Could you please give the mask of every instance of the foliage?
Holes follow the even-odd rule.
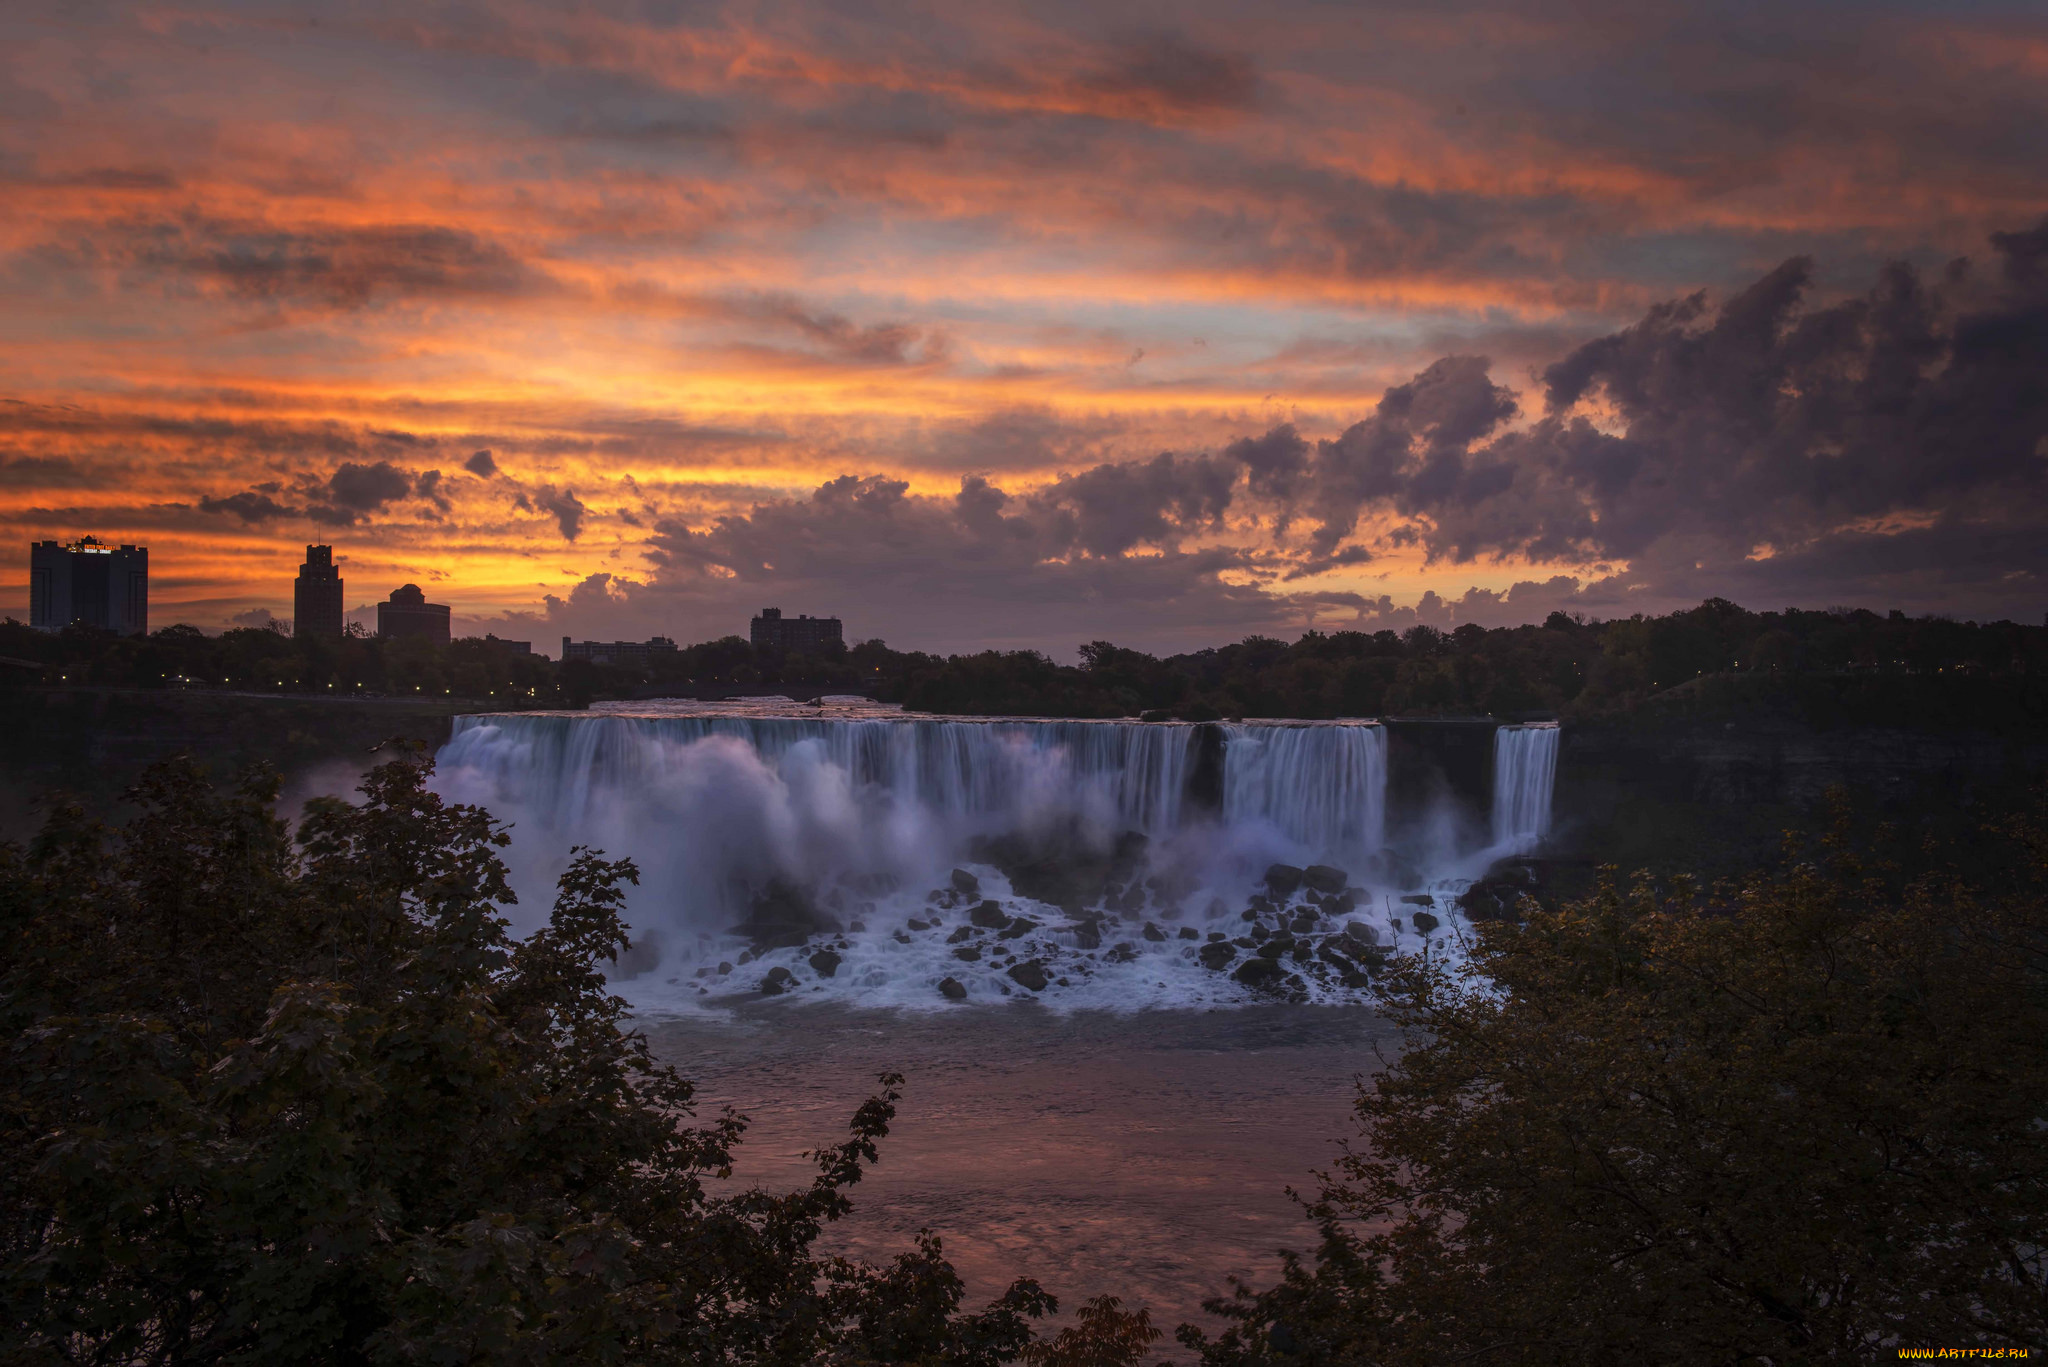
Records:
[[[1812,721],[1853,713],[1860,704],[1838,687],[1800,693],[1815,680],[1943,681],[1943,688],[1882,688],[1863,705],[1870,715],[1975,718],[1989,712],[2048,720],[2048,628],[1841,610],[1753,613],[1718,598],[1685,612],[1599,623],[1553,614],[1543,625],[1490,629],[1468,624],[1448,633],[1420,624],[1405,632],[1309,631],[1292,643],[1256,635],[1236,644],[1162,658],[1100,641],[1080,645],[1078,664],[1063,665],[1036,651],[986,652],[942,658],[864,641],[847,650],[811,655],[756,648],[738,636],[700,643],[631,666],[514,655],[488,640],[460,640],[442,648],[420,640],[297,640],[269,630],[242,629],[211,638],[187,626],[171,626],[144,638],[120,638],[75,627],[54,635],[0,623],[0,657],[40,663],[44,681],[156,688],[195,685],[284,692],[468,697],[499,706],[581,707],[596,698],[774,689],[863,691],[914,710],[951,714],[1214,719],[1454,714],[1610,714],[1729,679],[1781,687]],[[3,669],[0,683],[29,681],[29,671]],[[2004,683],[1990,691],[1948,685]]]
[[[1910,875],[1854,847],[1843,828],[1784,872],[1714,893],[1608,880],[1590,900],[1482,928],[1468,965],[1415,959],[1397,975],[1388,1002],[1411,1036],[1406,1052],[1359,1093],[1363,1146],[1349,1151],[1310,1208],[1322,1231],[1315,1254],[1287,1259],[1279,1283],[1208,1304],[1236,1323],[1214,1340],[1183,1328],[1205,1364],[1639,1363],[1863,1363],[1902,1347],[2026,1346],[2048,1341],[2048,945],[2048,826],[2037,816],[2005,823],[2002,844],[1973,852],[1971,879],[1939,862]]]
[[[157,768],[132,796],[142,814],[119,834],[64,809],[29,848],[0,845],[0,1015],[7,1054],[0,1096],[0,1360],[23,1363],[557,1362],[712,1363],[993,1363],[1015,1359],[1053,1299],[1022,1281],[981,1312],[961,1312],[962,1286],[931,1237],[884,1269],[819,1255],[814,1247],[887,1135],[900,1079],[888,1075],[802,1190],[723,1192],[743,1118],[692,1126],[692,1089],[622,1025],[623,1002],[606,992],[599,964],[627,945],[618,913],[633,865],[577,850],[545,929],[518,943],[506,934],[505,833],[479,808],[444,804],[426,788],[427,764],[403,757],[371,772],[360,805],[318,800],[293,835],[273,811],[277,780],[260,772],[217,792],[185,764]]]

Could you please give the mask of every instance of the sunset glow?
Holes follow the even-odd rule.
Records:
[[[1924,443],[1913,474],[1888,467],[1866,425],[1731,437],[1726,458],[1676,451],[1659,481],[1595,455],[1592,442],[1703,430],[1625,403],[1614,373],[1561,402],[1544,369],[1700,290],[1693,330],[1795,256],[1814,262],[1775,314],[1787,334],[1802,314],[1881,294],[1887,262],[1911,262],[1937,320],[2039,307],[2048,189],[2048,29],[2035,7],[1791,7],[1726,27],[1691,6],[1522,8],[942,6],[863,12],[825,4],[555,7],[486,0],[474,5],[16,5],[0,21],[0,515],[9,530],[0,612],[26,617],[28,543],[87,534],[150,545],[153,626],[285,618],[305,544],[333,543],[356,611],[412,580],[455,607],[458,632],[716,637],[766,603],[844,616],[849,635],[928,649],[1025,644],[1065,655],[1091,635],[1181,647],[1316,624],[1519,619],[1563,606],[1609,616],[1725,595],[1760,606],[1829,601],[2033,618],[2042,605],[2041,400],[2019,406],[1978,467]],[[1727,476],[1843,452],[1867,463],[1834,479]],[[1443,402],[1390,437],[1390,386]],[[1399,442],[1379,484],[1365,444]],[[1975,570],[1951,545],[2004,546]],[[1237,443],[1287,433],[1272,462]]]

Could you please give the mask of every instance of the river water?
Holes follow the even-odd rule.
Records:
[[[657,1054],[698,1083],[701,1118],[730,1104],[753,1120],[734,1180],[771,1186],[802,1184],[813,1170],[803,1152],[843,1138],[847,1121],[880,1072],[903,1071],[908,1082],[879,1164],[853,1193],[855,1214],[828,1235],[828,1248],[879,1262],[906,1248],[923,1226],[939,1233],[977,1308],[1018,1276],[1036,1277],[1069,1311],[1084,1298],[1106,1292],[1151,1309],[1156,1323],[1219,1325],[1199,1307],[1234,1275],[1271,1283],[1280,1247],[1312,1248],[1315,1232],[1286,1194],[1289,1186],[1308,1193],[1353,1129],[1356,1078],[1379,1068],[1375,1045],[1392,1055],[1399,1032],[1365,1008],[1273,1005],[1217,1010],[1055,1013],[1028,1003],[940,1012],[879,1012],[832,1003],[761,1002],[724,1014],[641,1021]]]

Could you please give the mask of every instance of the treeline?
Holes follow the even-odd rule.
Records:
[[[2048,628],[1834,609],[1756,613],[1716,598],[1673,615],[1598,622],[1554,613],[1541,625],[1489,629],[1468,623],[1448,633],[1422,624],[1405,631],[1307,633],[1292,643],[1257,636],[1229,646],[1162,658],[1099,641],[1084,645],[1077,666],[1061,666],[1034,652],[984,653],[908,668],[892,698],[915,710],[973,714],[1023,713],[1081,717],[1142,716],[1202,721],[1236,717],[1332,718],[1344,716],[1597,714],[1626,710],[1654,695],[1707,678],[1740,675],[1791,677],[1855,674],[2024,676],[2048,681]]]
[[[210,637],[189,626],[171,626],[144,638],[121,638],[75,628],[52,636],[11,621],[0,626],[0,655],[23,662],[0,677],[149,688],[204,687],[326,694],[452,695],[508,706],[580,707],[596,699],[774,689],[859,692],[915,710],[946,714],[1183,719],[1473,714],[1594,716],[1627,710],[1649,698],[1705,679],[1984,675],[2048,681],[2048,628],[1842,609],[1758,613],[1717,598],[1670,615],[1593,622],[1554,612],[1540,627],[1308,632],[1292,643],[1256,635],[1231,645],[1163,658],[1098,640],[1082,646],[1078,663],[1065,666],[1034,650],[947,656],[893,650],[877,640],[819,656],[760,650],[738,636],[700,643],[640,664],[560,663],[471,638],[440,647],[417,639],[296,640],[273,631],[245,629]]]

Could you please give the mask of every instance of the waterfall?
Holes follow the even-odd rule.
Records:
[[[1384,838],[1388,740],[1381,726],[1232,724],[1225,728],[1224,817],[1228,826],[1262,820],[1315,856],[1347,862],[1378,850]]]
[[[1555,724],[1501,726],[1495,734],[1492,815],[1492,834],[1495,845],[1530,850],[1549,833],[1559,731]]]

